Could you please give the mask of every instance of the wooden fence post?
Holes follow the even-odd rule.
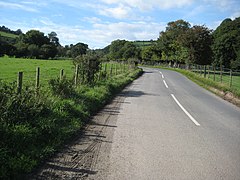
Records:
[[[106,62],[104,70],[105,72],[105,77],[107,80],[108,76],[107,67],[107,63]]]
[[[229,84],[231,88],[232,86],[232,70],[230,68],[230,81]]]
[[[206,69],[206,65],[204,65],[204,78],[206,78],[206,73],[207,75]]]
[[[210,65],[208,65],[208,80],[210,77]]]
[[[22,90],[23,76],[23,72],[18,72],[17,86],[17,94],[21,94]]]
[[[40,67],[37,67],[36,70],[36,84],[35,82],[36,93],[38,96],[40,84]]]
[[[213,79],[215,82],[215,70],[216,72],[215,66],[213,67],[214,71],[214,75]]]
[[[223,73],[222,64],[220,67],[220,80],[222,84],[222,79]]]
[[[76,87],[77,85],[78,75],[79,69],[79,65],[76,65],[75,70],[74,84]]]
[[[60,72],[60,81],[63,80],[64,73],[64,69],[61,69]]]
[[[100,81],[102,76],[102,71],[99,72],[98,81]]]
[[[113,64],[111,64],[110,69],[110,75],[112,75],[112,72]]]

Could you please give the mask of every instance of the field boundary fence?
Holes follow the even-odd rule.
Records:
[[[34,89],[38,93],[43,88],[49,87],[49,80],[54,79],[58,79],[61,81],[65,79],[71,80],[74,86],[76,87],[85,83],[86,81],[86,77],[84,77],[84,72],[88,71],[82,69],[78,67],[81,65],[75,65],[75,68],[73,65],[72,72],[68,70],[67,74],[64,69],[60,69],[58,70],[59,74],[51,75],[47,75],[47,72],[42,73],[41,68],[37,66],[35,72],[34,70],[26,71],[22,71],[16,72],[16,76],[14,77],[7,77],[9,78],[0,77],[0,81],[2,81],[10,83],[16,82],[16,92],[20,95],[25,86]],[[112,63],[101,63],[100,68],[100,70],[95,74],[94,75],[94,82],[100,81],[103,80],[107,80],[127,72],[134,67],[132,64],[115,62],[110,62]],[[87,70],[90,71],[92,70]]]
[[[202,77],[207,78],[205,79],[210,79],[214,81],[236,89],[240,89],[240,70],[226,68],[218,66],[208,65],[199,65],[195,64],[191,65],[188,66],[184,64],[168,63],[157,63],[153,64],[149,64],[149,65],[160,66],[170,68],[177,68],[181,69],[188,70],[197,74]]]

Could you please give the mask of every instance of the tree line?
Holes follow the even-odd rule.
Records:
[[[0,31],[13,34],[16,35],[18,35],[22,34],[22,30],[21,29],[17,29],[16,31],[10,29],[4,26],[0,26]]]
[[[102,49],[90,50],[86,44],[80,42],[74,45],[61,46],[56,33],[52,32],[46,36],[42,32],[35,30],[31,30],[24,34],[20,34],[14,43],[6,41],[0,35],[0,55],[6,54],[12,56],[20,57],[41,58],[47,59],[49,58],[64,57],[73,58],[88,53],[97,55],[102,61],[111,61],[109,60],[125,61],[129,60],[141,62],[151,62],[151,63],[163,61],[168,62],[180,63],[189,65],[193,64],[206,65],[210,65],[210,64],[227,68],[240,69],[240,17],[233,20],[229,18],[225,19],[214,31],[203,25],[195,25],[191,26],[189,22],[182,20],[173,21],[168,23],[165,30],[159,33],[159,38],[155,41],[151,40],[149,45],[145,45],[139,46],[139,42],[135,42],[124,40],[115,40],[111,42],[111,44]]]
[[[45,59],[61,57],[68,58],[74,58],[78,56],[79,55],[86,54],[88,47],[88,45],[80,42],[74,45],[73,44],[64,46],[64,47],[59,43],[59,39],[56,32],[52,32],[50,33],[46,36],[44,33],[37,30],[31,30],[27,32],[25,33],[27,34],[22,33],[16,38],[11,38],[0,36],[0,56],[7,55],[11,56],[28,58]]]
[[[152,42],[150,46],[142,46],[140,49],[135,43],[124,40],[115,40],[110,45],[99,51],[99,54],[106,60],[127,60],[130,58],[143,62],[151,62],[151,63],[163,61],[167,62],[180,63],[189,65],[193,64],[204,65],[212,65],[226,67],[224,68],[240,69],[240,17],[233,20],[226,18],[214,31],[203,25],[197,25],[191,26],[189,22],[182,20],[173,21],[168,23],[165,31],[160,32],[157,40]]]

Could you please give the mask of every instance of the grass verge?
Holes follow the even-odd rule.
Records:
[[[57,80],[50,83],[51,90],[47,91],[44,95],[36,96],[34,91],[28,88],[23,91],[21,95],[17,95],[15,91],[15,85],[11,85],[0,82],[0,168],[0,179],[23,179],[26,174],[30,172],[42,162],[57,150],[66,142],[77,134],[84,124],[86,124],[91,116],[99,110],[127,85],[143,73],[141,69],[136,69],[127,73],[116,76],[105,81],[99,81],[94,87],[86,86],[73,87],[68,80],[64,82]]]

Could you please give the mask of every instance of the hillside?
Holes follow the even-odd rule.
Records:
[[[1,31],[0,32],[0,36],[1,36],[9,38],[16,38],[19,36],[11,33],[8,33]]]

